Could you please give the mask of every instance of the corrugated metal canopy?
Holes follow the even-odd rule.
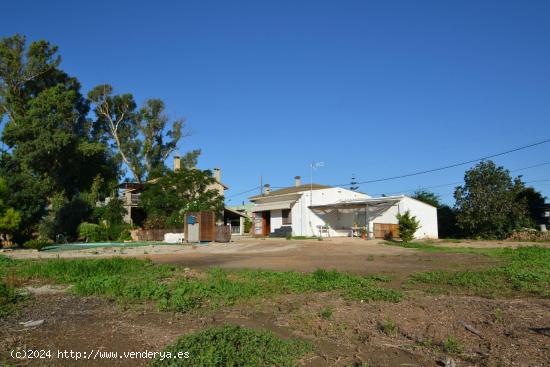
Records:
[[[381,198],[375,198],[360,200],[346,201],[329,204],[319,205],[315,205],[308,207],[315,212],[324,213],[329,213],[337,211],[345,213],[351,213],[359,211],[368,211],[369,216],[374,217],[378,216],[400,201],[403,197],[385,197]]]
[[[286,201],[280,201],[269,203],[257,204],[252,210],[252,212],[257,212],[273,210],[282,209],[290,209],[292,205],[297,201],[295,200],[288,200]]]

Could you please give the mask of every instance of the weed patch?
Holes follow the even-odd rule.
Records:
[[[279,338],[269,331],[249,329],[238,326],[225,326],[207,329],[203,331],[181,337],[174,345],[166,348],[165,352],[175,356],[178,352],[184,353],[188,352],[189,359],[173,359],[167,358],[163,360],[157,359],[150,365],[154,367],[191,366],[197,367],[238,366],[262,367],[267,366],[294,366],[299,358],[313,349],[307,342],[293,339],[287,340]]]
[[[386,320],[385,320],[379,324],[379,329],[384,333],[389,336],[395,336],[397,333],[397,327],[394,321],[392,320],[388,319]]]
[[[463,349],[463,345],[455,338],[451,336],[450,335],[443,343],[442,348],[445,352],[454,354],[458,354],[462,353]]]
[[[328,306],[324,306],[319,313],[319,316],[324,319],[330,319],[333,313],[333,311],[332,307]]]
[[[109,259],[78,259],[68,260],[60,259],[40,261],[22,261],[0,260],[0,272],[10,271],[22,280],[41,279],[56,283],[73,284],[70,291],[79,295],[89,295],[106,296],[124,302],[155,301],[162,310],[187,311],[200,308],[215,308],[233,305],[240,301],[255,298],[266,298],[282,294],[338,291],[344,298],[354,300],[381,300],[398,302],[403,296],[397,291],[380,287],[375,282],[388,281],[388,277],[378,276],[363,277],[335,271],[318,270],[311,273],[264,271],[260,270],[245,270],[230,272],[221,269],[213,268],[204,277],[198,278],[186,277],[177,266],[155,265],[150,261],[133,259],[111,258]]]
[[[550,248],[535,247],[523,247],[515,249],[500,249],[496,254],[504,261],[504,265],[482,270],[472,270],[455,272],[442,270],[418,273],[412,275],[411,280],[415,282],[433,285],[443,285],[460,290],[461,289],[475,294],[487,296],[502,295],[509,295],[517,293],[534,295],[546,298],[550,297]]]

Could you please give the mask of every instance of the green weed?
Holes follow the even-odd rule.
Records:
[[[338,291],[345,299],[356,300],[382,300],[398,302],[403,296],[397,291],[376,286],[375,281],[387,281],[388,277],[378,276],[363,277],[335,271],[318,270],[311,273],[264,271],[260,270],[243,270],[231,272],[214,268],[200,278],[186,278],[180,268],[163,265],[154,265],[150,260],[111,258],[109,259],[78,259],[68,260],[60,259],[40,261],[16,261],[0,260],[0,274],[9,270],[22,280],[33,279],[41,279],[56,283],[73,284],[70,291],[76,294],[106,296],[124,302],[155,301],[160,309],[182,311],[187,311],[204,307],[215,308],[232,305],[238,302],[253,298],[267,298],[282,294]]]
[[[410,279],[414,282],[435,285],[442,285],[476,294],[486,296],[519,294],[528,294],[546,298],[550,297],[550,248],[535,247],[523,247],[515,249],[500,249],[494,252],[504,261],[504,265],[482,270],[471,270],[454,272],[440,270],[413,274]]]
[[[397,333],[397,327],[394,321],[389,319],[385,320],[379,324],[379,329],[387,335],[390,336],[395,336]]]
[[[458,340],[451,336],[449,336],[443,343],[442,347],[445,352],[454,354],[458,354],[462,353],[463,349],[463,346]]]
[[[320,317],[324,319],[330,319],[333,313],[333,311],[332,307],[328,306],[324,306],[319,313]]]
[[[164,352],[175,355],[179,352],[188,353],[189,359],[177,358],[173,359],[167,358],[163,360],[157,359],[151,363],[151,367],[193,366],[198,367],[206,366],[210,367],[241,366],[259,367],[268,366],[294,366],[299,358],[312,350],[311,344],[295,339],[286,340],[278,337],[268,331],[250,329],[237,326],[227,326],[215,327],[181,337],[175,344],[166,348]]]

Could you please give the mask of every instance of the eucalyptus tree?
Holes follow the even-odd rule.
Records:
[[[96,118],[94,127],[95,135],[99,138],[111,143],[113,147],[132,175],[137,182],[142,182],[160,172],[164,171],[166,167],[164,163],[170,154],[175,151],[180,140],[184,135],[185,119],[177,119],[171,120],[165,111],[165,103],[159,99],[147,99],[142,107],[138,108],[132,94],[113,94],[113,89],[111,85],[106,84],[97,86],[89,92],[88,99],[92,104]]]

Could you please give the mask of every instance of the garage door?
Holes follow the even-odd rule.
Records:
[[[388,238],[398,238],[399,236],[399,225],[397,224],[392,224],[374,223],[374,235],[376,239],[381,238],[379,239]]]

